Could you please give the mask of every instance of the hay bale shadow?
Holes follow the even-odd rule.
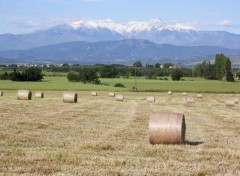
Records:
[[[184,144],[187,145],[196,146],[204,143],[205,142],[199,141],[184,141]]]

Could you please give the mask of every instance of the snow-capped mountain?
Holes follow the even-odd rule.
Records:
[[[42,46],[67,42],[78,41],[94,42],[103,41],[108,41],[128,39],[136,39],[147,40],[159,44],[169,44],[183,46],[201,46],[203,45],[223,47],[233,49],[240,49],[240,35],[221,31],[198,31],[192,27],[178,23],[167,24],[163,21],[158,19],[143,22],[139,21],[134,21],[123,24],[124,23],[117,23],[108,19],[106,20],[81,20],[58,25],[46,30],[40,30],[32,33],[19,35],[0,35],[0,51],[29,49]]]
[[[105,19],[107,20],[91,21],[82,21],[84,20],[69,23],[68,25],[72,27],[73,29],[77,30],[81,28],[98,29],[106,28],[115,32],[117,32],[121,34],[131,34],[146,31],[157,31],[168,30],[172,31],[177,30],[195,30],[193,27],[189,26],[185,26],[178,23],[171,25],[165,25],[164,22],[158,19],[154,19],[146,22],[137,21],[133,21],[125,24],[116,23],[109,19]]]

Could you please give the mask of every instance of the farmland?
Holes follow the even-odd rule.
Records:
[[[19,89],[40,90],[68,90],[89,91],[93,90],[100,91],[115,91],[126,92],[133,91],[133,87],[135,86],[135,78],[126,78],[128,79],[123,78],[107,79],[101,78],[101,85],[89,84],[84,84],[76,82],[69,82],[66,77],[52,77],[46,76],[43,81],[39,82],[15,82],[7,80],[0,80],[0,90],[15,90]],[[168,80],[154,80],[146,79],[142,77],[136,78],[136,86],[139,92],[165,92],[169,90],[176,92],[181,92],[185,91],[190,92],[195,92],[218,93],[240,93],[240,82],[238,81],[233,83],[231,82],[227,82],[212,80],[206,80],[202,78],[184,78],[183,77],[184,81],[172,81],[170,77]],[[115,83],[120,83],[126,86],[124,88],[114,87]]]
[[[0,98],[0,153],[1,157],[0,168],[0,174],[7,175],[238,175],[240,171],[240,151],[239,147],[240,139],[240,132],[239,103],[234,107],[226,107],[224,102],[228,98],[235,97],[240,98],[238,94],[203,94],[203,98],[198,100],[192,105],[186,105],[186,97],[174,92],[172,96],[158,92],[118,92],[125,95],[125,100],[121,103],[108,96],[106,91],[98,91],[99,96],[95,97],[90,96],[90,91],[78,91],[78,103],[70,104],[61,102],[63,91],[45,91],[45,98],[39,99],[34,97],[29,101],[21,101],[16,99],[16,90],[4,90],[4,96]],[[186,133],[186,140],[184,145],[150,145],[148,137],[148,128],[149,116],[151,112],[181,112],[185,114],[187,128]],[[147,103],[145,99],[147,95],[153,95],[157,98],[154,104]],[[195,92],[187,95],[196,97]]]

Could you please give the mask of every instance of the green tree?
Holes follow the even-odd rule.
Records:
[[[224,75],[223,71],[224,69],[224,61],[225,57],[224,54],[217,54],[215,57],[215,62],[216,76],[217,80],[222,80],[222,79]]]
[[[228,58],[223,54],[217,54],[215,58],[215,64],[216,78],[219,80],[233,81],[234,80],[232,71],[231,70],[231,62],[229,58]]]
[[[20,72],[15,69],[17,68],[14,68],[14,71],[10,73],[9,78],[13,81],[22,81],[22,76]]]
[[[171,77],[173,81],[179,81],[183,75],[181,70],[179,69],[174,69],[173,71],[172,69]]]
[[[10,78],[9,79],[9,74],[6,72],[2,74],[0,74],[0,80],[9,80]]]
[[[116,70],[115,66],[107,65],[105,65],[101,67],[100,70],[100,74],[102,78],[115,78],[117,75],[118,74]]]
[[[98,78],[96,70],[91,68],[82,68],[78,73],[70,72],[68,73],[67,77],[69,81],[76,82],[83,82],[84,84],[86,83],[90,83],[99,84],[100,82],[99,78]]]
[[[231,82],[235,81],[234,80],[233,73],[230,71],[228,71],[226,75],[226,81]]]
[[[34,67],[31,67],[27,68],[27,69],[23,71],[21,77],[22,75],[22,81],[41,81],[43,79],[42,70],[41,68]]]
[[[229,58],[226,58],[225,63],[225,71],[226,73],[230,71],[231,71],[231,62]]]
[[[142,67],[142,62],[139,60],[133,63],[133,67]]]
[[[67,77],[68,81],[75,82],[79,82],[80,81],[79,78],[79,73],[75,72],[69,72],[67,75]]]
[[[167,69],[171,66],[173,66],[173,64],[171,63],[164,63],[163,66],[163,68]]]
[[[226,78],[226,74],[231,71],[231,63],[230,59],[225,56],[225,55],[221,53],[222,54],[217,54],[215,58],[215,63],[216,77],[218,80],[222,80],[225,76]]]
[[[160,68],[161,64],[160,63],[156,63],[155,66],[155,68]]]

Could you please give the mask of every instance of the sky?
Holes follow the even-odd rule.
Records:
[[[97,20],[110,19],[115,22],[120,23],[127,23],[131,21],[148,21],[154,19],[160,19],[166,23],[179,23],[185,25],[191,26],[197,30],[218,31],[225,31],[240,34],[240,0],[0,0],[0,34],[11,33],[16,34],[27,33],[42,29],[46,29],[56,25],[79,20]]]

